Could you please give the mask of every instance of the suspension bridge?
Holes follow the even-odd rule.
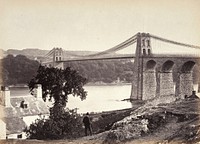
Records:
[[[200,46],[197,46],[189,44],[178,42],[157,36],[147,33],[138,33],[121,43],[113,47],[101,52],[98,52],[86,55],[78,55],[72,54],[67,56],[66,58],[65,53],[62,48],[54,48],[45,55],[42,64],[47,66],[60,68],[64,68],[64,63],[74,61],[104,60],[109,59],[127,59],[134,58],[134,65],[135,69],[133,71],[134,75],[132,85],[131,99],[139,99],[144,100],[151,99],[157,96],[164,97],[169,95],[173,95],[178,98],[183,98],[187,95],[191,95],[193,90],[194,90],[193,86],[192,71],[195,65],[199,67],[200,65]],[[174,84],[172,72],[174,67],[178,69],[175,87],[174,90]],[[131,48],[131,52],[127,53],[123,53],[122,51],[127,48]]]

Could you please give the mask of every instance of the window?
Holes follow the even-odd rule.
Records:
[[[24,104],[24,108],[27,108],[28,107],[27,104]]]
[[[24,101],[21,101],[20,106],[22,108],[24,108]]]
[[[56,61],[58,61],[58,57],[56,57]]]
[[[146,55],[146,51],[147,50],[143,49],[143,55]]]
[[[5,91],[5,86],[1,86],[1,90],[4,91]]]
[[[143,39],[142,42],[142,46],[145,46],[145,39]]]
[[[151,53],[151,50],[149,48],[148,50],[148,55],[152,54]]]
[[[147,46],[151,47],[150,46],[150,40],[147,40]]]
[[[56,51],[55,54],[56,57],[58,55],[58,51]]]
[[[23,109],[28,107],[27,103],[26,105],[24,101],[21,101],[20,105],[21,109],[22,107]]]
[[[17,134],[17,138],[21,139],[22,138],[22,134],[19,134],[18,136]]]

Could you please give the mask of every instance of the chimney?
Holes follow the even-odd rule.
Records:
[[[10,91],[8,87],[2,86],[1,85],[0,98],[0,104],[6,107],[11,107],[10,98]]]
[[[43,100],[42,97],[42,85],[41,84],[37,84],[36,87],[35,91],[36,89],[36,96],[37,100]]]
[[[0,134],[0,139],[3,140],[1,139],[6,139],[6,124],[1,118],[0,120],[0,125],[1,129]]]

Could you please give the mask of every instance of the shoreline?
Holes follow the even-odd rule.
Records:
[[[126,85],[130,85],[133,83],[126,83],[122,82],[118,83],[97,83],[99,82],[95,83],[89,82],[86,84],[84,85],[87,86],[119,86]]]
[[[85,86],[119,86],[130,85],[133,83],[122,83],[124,82],[120,83],[92,83],[90,82],[84,85]],[[21,88],[20,87],[24,88],[28,88],[28,85],[26,84],[18,84],[14,85],[10,85],[6,87],[12,88],[16,88],[14,87],[19,88],[17,87]]]

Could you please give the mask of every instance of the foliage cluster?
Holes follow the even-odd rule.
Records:
[[[55,112],[50,114],[50,117],[47,119],[38,119],[27,128],[25,130],[26,133],[28,138],[31,139],[37,139],[41,140],[48,139],[61,139],[66,138],[68,139],[75,138],[79,137],[83,135],[83,130],[81,120],[81,118],[79,114],[77,114],[75,110],[66,110],[64,111],[59,111],[59,112],[55,114]],[[56,108],[58,112],[59,108],[60,107],[55,108],[54,106],[54,111]]]
[[[115,81],[119,78],[121,80],[127,82],[131,82],[132,80],[134,66],[133,68],[133,62],[130,61],[132,60],[98,60],[96,61],[87,61],[71,62],[65,63],[65,66],[68,66],[80,72],[81,75],[87,78],[89,82],[97,82],[101,81],[106,83],[110,83]]]
[[[39,64],[37,61],[28,59],[28,58],[22,55],[17,55],[15,58],[13,55],[9,55],[3,59],[2,60],[2,64],[3,68],[2,71],[3,85],[7,85],[24,84],[30,81],[30,80],[37,72],[38,66],[39,68]]]
[[[65,107],[68,99],[68,97],[71,93],[74,96],[79,96],[83,101],[86,97],[87,93],[83,88],[83,86],[86,82],[86,78],[82,77],[76,70],[72,70],[69,66],[65,69],[64,70],[55,68],[50,68],[43,66],[40,65],[37,72],[37,75],[33,78],[31,80],[28,84],[30,90],[32,93],[38,83],[42,85],[42,95],[45,102],[48,97],[50,101],[53,98],[55,102],[54,105]]]
[[[50,108],[50,115],[48,119],[40,119],[34,123],[30,125],[30,127],[25,130],[26,133],[29,139],[53,139],[70,138],[79,137],[81,133],[82,125],[80,117],[75,110],[66,110],[66,105],[69,95],[79,96],[82,100],[86,98],[87,92],[83,89],[83,85],[86,83],[86,79],[84,77],[80,76],[78,72],[68,67],[64,70],[55,68],[50,68],[40,65],[38,69],[37,74],[28,84],[30,91],[33,92],[38,83],[42,85],[42,95],[45,102],[48,97],[49,100],[54,99],[54,103],[52,108]]]
[[[98,61],[91,61],[73,62],[65,63],[65,67],[70,67],[75,70],[79,71],[79,72],[83,77],[87,78],[88,82],[95,82],[102,81],[106,83],[109,83],[115,81],[118,77],[119,79],[127,82],[131,82],[132,77],[133,63],[129,60],[102,60]],[[21,84],[25,84],[30,81],[31,78],[35,75],[36,75],[38,67],[39,67],[39,62],[35,61],[36,60],[31,60],[22,55],[17,55],[15,58],[13,55],[9,55],[3,59],[3,74],[4,84],[10,85]]]

